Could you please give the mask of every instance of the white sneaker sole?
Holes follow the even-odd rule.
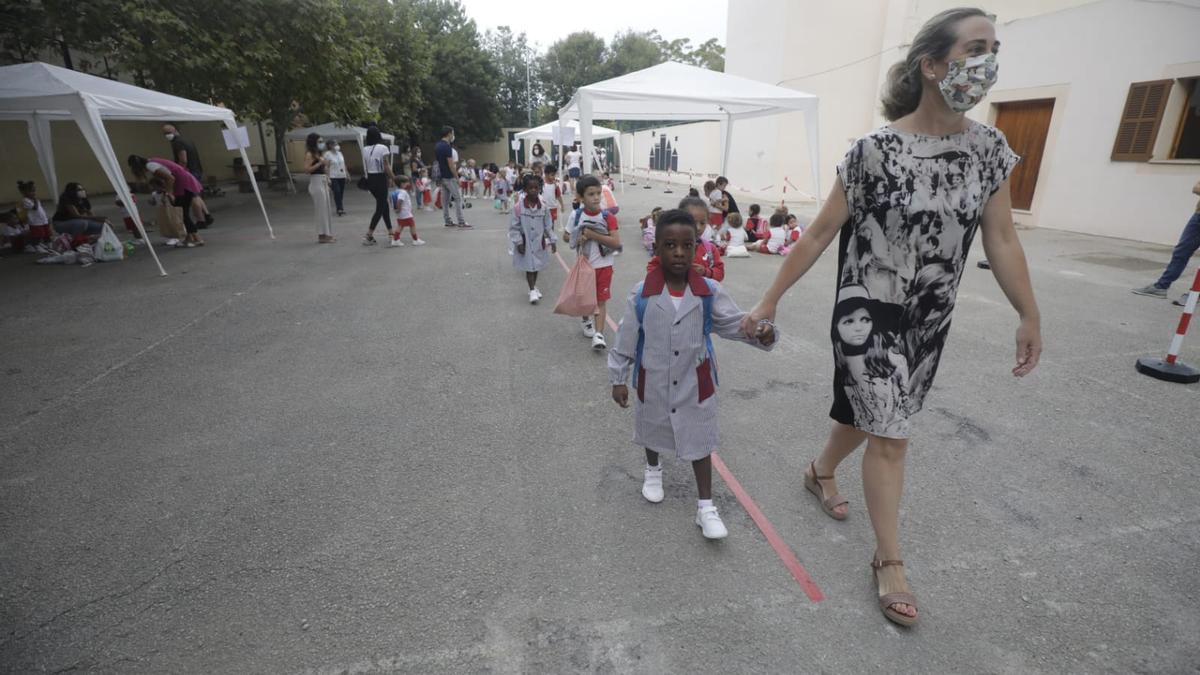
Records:
[[[661,493],[654,495],[648,492],[645,487],[643,487],[642,494],[645,500],[651,503],[657,504],[663,502],[665,495]]]
[[[701,533],[706,539],[713,540],[718,540],[726,538],[728,535],[727,527],[724,532],[711,535],[705,531],[698,516],[697,516],[694,521],[697,526],[701,528]]]

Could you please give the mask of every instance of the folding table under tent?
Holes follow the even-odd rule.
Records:
[[[591,128],[593,120],[720,121],[721,175],[727,172],[734,121],[796,111],[804,112],[810,165],[818,201],[821,195],[820,182],[818,112],[819,97],[804,92],[676,62],[666,62],[655,66],[578,88],[569,102],[559,112],[560,121],[580,120],[585,166],[591,166]]]
[[[310,133],[316,133],[326,140],[351,141],[356,141],[362,153],[364,170],[366,166],[366,158],[364,144],[367,128],[355,126],[341,126],[334,123],[326,123],[320,125],[289,131],[284,137],[289,140],[305,140]],[[395,144],[394,134],[382,133],[383,139],[387,141],[390,147]]]
[[[540,139],[554,139],[555,131],[561,124],[574,130],[575,139],[580,139],[580,123],[576,120],[568,120],[564,122],[557,121],[548,123],[541,126],[523,131],[515,135],[514,138],[522,141]],[[591,135],[594,140],[617,139],[614,145],[620,162],[620,145],[619,141],[620,131],[593,124],[591,128]],[[525,143],[526,163],[528,161],[531,143]],[[560,156],[562,156],[561,148],[564,146],[560,146]]]
[[[50,121],[73,120],[78,126],[120,199],[128,205],[134,202],[124,176],[123,164],[116,156],[104,126],[104,120],[141,121],[215,121],[232,130],[238,127],[234,113],[230,110],[39,62],[0,67],[0,120],[25,120],[41,168],[56,200],[59,193],[53,158]],[[259,189],[251,172],[250,179],[271,237],[275,238]],[[148,239],[137,208],[129,211],[143,237]],[[162,275],[167,275],[152,246],[147,246]],[[247,167],[251,164],[243,147],[239,152]]]

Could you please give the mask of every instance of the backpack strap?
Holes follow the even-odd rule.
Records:
[[[645,335],[643,327],[643,322],[648,300],[642,293],[644,285],[644,282],[637,284],[634,290],[635,294],[635,312],[638,323],[638,337],[635,354],[634,367],[632,377],[633,387],[635,391],[638,389],[640,370],[645,341]]]

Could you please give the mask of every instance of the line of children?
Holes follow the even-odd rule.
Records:
[[[425,245],[425,241],[419,238],[417,233],[410,192],[411,184],[410,178],[406,175],[399,175],[396,179],[396,189],[390,191],[389,198],[392,208],[396,214],[396,222],[397,226],[392,232],[391,246],[396,247],[404,245],[401,239],[405,227],[409,229],[413,246],[420,246]]]
[[[624,408],[629,406],[631,376],[635,392],[633,441],[644,448],[646,458],[642,494],[651,504],[664,501],[661,453],[670,453],[692,465],[699,495],[694,521],[706,539],[721,539],[729,534],[712,499],[712,454],[718,446],[717,403],[717,369],[710,334],[771,350],[777,338],[772,322],[759,322],[754,340],[746,338],[740,327],[745,314],[720,284],[696,274],[693,264],[696,254],[698,224],[688,211],[672,210],[661,213],[655,227],[655,257],[662,262],[631,290],[608,364],[613,401]]]
[[[621,248],[621,244],[616,217],[601,208],[602,191],[599,179],[591,175],[586,175],[576,181],[576,192],[580,200],[580,207],[564,231],[564,236],[579,255],[586,255],[595,272],[597,308],[595,316],[582,318],[583,335],[592,339],[592,349],[601,350],[607,347],[604,333],[607,314],[606,305],[611,296],[611,285],[613,274],[614,252]]]
[[[529,289],[529,302],[534,305],[543,297],[537,286],[538,273],[549,263],[549,254],[557,252],[551,208],[542,195],[542,181],[531,174],[524,178],[523,190],[520,197],[513,206],[508,233],[514,267],[524,272]]]

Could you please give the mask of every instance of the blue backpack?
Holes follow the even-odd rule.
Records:
[[[712,369],[714,384],[719,387],[719,382],[713,345],[711,338],[712,322],[712,304],[715,291],[713,283],[705,277],[704,281],[710,291],[709,295],[701,296],[703,311],[703,334],[706,350]],[[633,373],[633,388],[637,390],[645,339],[643,327],[644,315],[649,298],[642,294],[644,282],[636,287],[635,307],[638,324],[638,336]]]

